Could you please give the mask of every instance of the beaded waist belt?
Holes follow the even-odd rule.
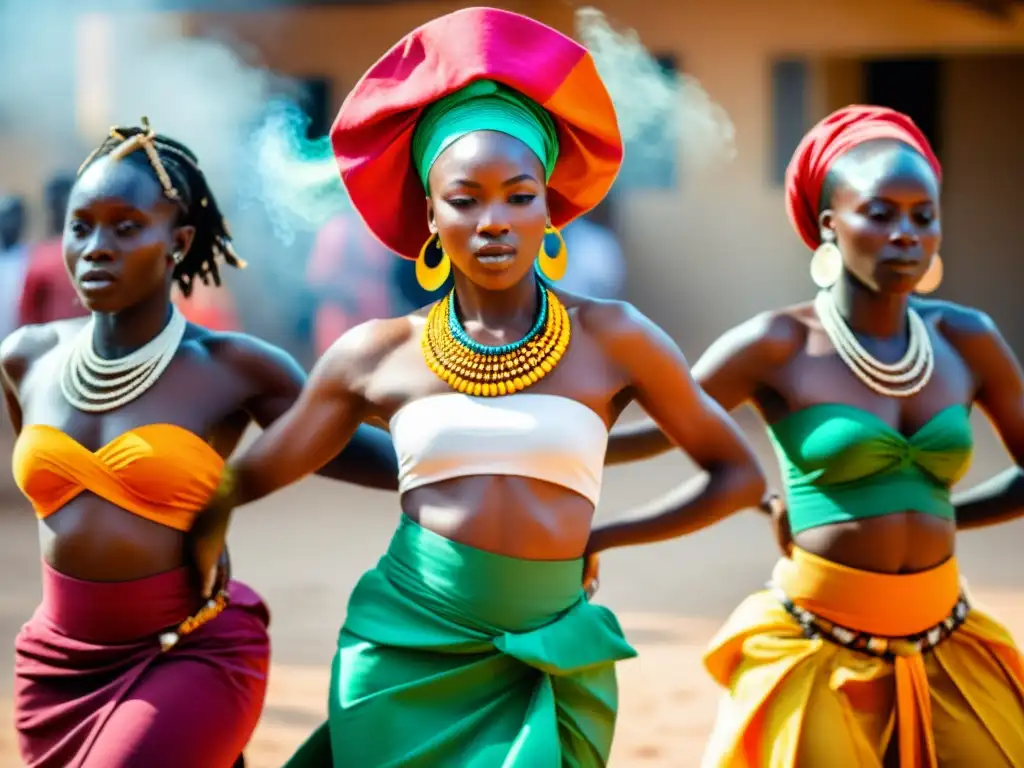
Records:
[[[218,616],[227,607],[229,600],[227,589],[221,589],[210,599],[193,615],[187,618],[175,628],[161,634],[159,638],[162,653],[168,651],[176,645],[181,637],[189,634]]]
[[[925,631],[906,637],[882,637],[845,627],[818,616],[797,605],[783,592],[772,584],[768,586],[786,610],[802,627],[805,637],[811,639],[824,638],[849,649],[892,661],[896,656],[907,656],[926,652],[936,647],[960,627],[967,618],[970,608],[966,595],[962,592],[948,617]]]

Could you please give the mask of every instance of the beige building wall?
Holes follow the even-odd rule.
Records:
[[[785,220],[782,190],[770,182],[770,61],[778,56],[818,57],[811,100],[815,117],[861,97],[857,57],[917,52],[942,55],[1024,50],[1024,14],[1009,22],[995,20],[955,3],[930,0],[724,0],[717,2],[661,2],[657,0],[602,0],[596,3],[619,27],[635,28],[650,51],[674,54],[728,112],[736,127],[738,156],[730,165],[672,192],[633,192],[624,203],[621,225],[631,262],[630,295],[678,338],[692,358],[723,329],[761,309],[809,297],[811,287],[807,274],[808,256]],[[985,305],[1005,324],[1016,322],[1012,269],[1018,238],[1015,223],[1024,213],[1010,186],[1024,153],[1009,137],[1021,127],[1019,90],[1020,60],[968,59],[951,64],[946,84],[947,210],[949,280],[961,282],[949,295]],[[332,77],[339,101],[367,67],[410,28],[466,3],[427,2],[368,7],[326,8],[246,14],[194,15],[186,25],[198,33],[226,32],[253,47],[270,68],[298,76]],[[499,5],[537,18],[571,33],[574,11],[569,4],[524,0]],[[1012,335],[1024,346],[1024,334]]]
[[[968,57],[955,59],[948,68],[946,88],[948,103],[943,125],[948,139],[945,156],[946,185],[944,192],[944,247],[949,285],[946,295],[951,299],[983,308],[992,315],[1020,357],[1024,356],[1024,196],[1020,191],[1024,177],[1024,149],[1020,140],[1024,129],[1024,54],[1001,57]]]
[[[782,190],[770,181],[771,139],[770,63],[774,57],[810,56],[815,62],[811,99],[813,118],[860,97],[858,57],[907,53],[955,55],[946,79],[946,252],[951,296],[989,309],[1017,345],[1024,350],[1024,332],[1017,332],[1018,246],[1017,221],[1024,213],[1015,191],[1024,151],[1014,139],[1021,124],[1020,57],[984,58],[986,52],[1024,50],[1024,13],[1009,22],[992,19],[955,2],[934,0],[722,0],[718,2],[663,2],[659,0],[596,0],[617,26],[636,29],[650,51],[673,54],[728,111],[735,125],[738,155],[731,164],[672,191],[635,191],[624,201],[620,224],[631,263],[629,293],[695,357],[721,330],[761,309],[809,297],[808,256],[785,220]],[[330,77],[338,101],[372,62],[410,28],[467,3],[425,2],[248,13],[196,14],[157,22],[163,27],[232,38],[270,69],[291,75]],[[33,137],[0,137],[0,186],[36,196],[44,174],[82,152],[74,141],[33,145]],[[572,32],[573,8],[569,3],[511,0],[500,4]],[[62,30],[70,63],[79,44],[70,25]]]

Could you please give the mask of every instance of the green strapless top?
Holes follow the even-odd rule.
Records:
[[[767,428],[780,462],[786,491],[790,526],[794,533],[819,526],[912,510],[951,520],[956,518],[949,490],[969,469],[973,445],[969,408],[958,404],[942,410],[908,438],[868,411],[844,404],[825,403],[795,411]]]

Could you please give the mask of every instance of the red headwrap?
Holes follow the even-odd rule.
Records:
[[[423,186],[412,161],[411,142],[416,124],[425,107],[479,79],[494,80],[518,91],[547,110],[555,122],[559,140],[558,160],[547,186],[550,221],[558,228],[597,205],[611,188],[622,161],[623,148],[613,104],[588,51],[566,35],[525,16],[492,8],[468,8],[434,19],[405,36],[367,72],[347,97],[331,130],[332,145],[349,198],[375,236],[391,250],[414,259],[429,236]]]
[[[803,139],[793,155],[786,172],[786,205],[789,218],[796,231],[809,248],[814,249],[820,245],[819,206],[822,189],[827,174],[838,158],[858,145],[877,139],[894,139],[909,145],[926,159],[940,180],[942,175],[941,166],[925,135],[908,116],[886,107],[853,105],[836,111],[815,125]]]

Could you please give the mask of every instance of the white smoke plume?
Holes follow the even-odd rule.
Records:
[[[615,106],[622,135],[626,143],[654,134],[680,148],[681,161],[688,175],[731,160],[735,155],[735,129],[726,111],[712,100],[696,78],[682,73],[666,73],[632,30],[621,31],[614,28],[602,12],[592,7],[583,7],[576,11],[576,35],[590,52]],[[661,150],[641,141],[630,145],[629,153]]]
[[[304,266],[317,228],[348,205],[326,143],[305,140],[307,119],[300,105],[301,85],[268,71],[237,39],[210,37],[192,38],[181,15],[163,11],[164,0],[44,0],[0,0],[0,66],[6,77],[0,92],[0,190],[26,194],[36,203],[35,220],[39,224],[41,190],[51,172],[76,170],[86,155],[104,139],[111,125],[137,125],[145,114],[155,130],[188,144],[196,153],[234,233],[236,250],[250,265],[244,273],[228,270],[223,274],[250,329],[269,338],[286,339],[292,319],[309,315]],[[275,306],[272,312],[255,310],[268,285],[273,286]],[[309,164],[310,155],[318,153],[319,162]]]
[[[291,260],[302,260],[314,232],[331,216],[350,209],[327,138],[311,141],[306,136],[307,119],[299,104],[296,86],[261,67],[236,41],[189,37],[174,14],[160,13],[162,0],[136,0],[128,14],[116,2],[105,14],[102,0],[88,2],[89,14],[71,0],[48,0],[44,3],[0,0],[0,63],[9,75],[0,91],[0,132],[26,137],[22,143],[72,169],[101,140],[111,124],[135,124],[146,114],[156,130],[185,142],[196,151],[238,239],[239,250],[255,270],[272,270],[283,279],[302,281]],[[666,75],[633,32],[616,31],[600,11],[585,7],[577,13],[578,38],[591,50],[616,106],[623,135],[629,141],[655,128],[673,140],[688,171],[728,159],[733,155],[733,125],[725,113],[690,75]],[[644,141],[631,143],[629,152],[644,152]],[[251,250],[274,252],[273,264]]]
[[[251,202],[261,204],[270,217],[277,235],[282,240],[289,241],[296,231],[313,231],[341,210],[351,210],[330,145],[329,136],[313,140],[307,138],[306,130],[309,119],[293,100],[275,99],[270,103],[262,120],[249,136],[247,142],[254,187],[246,196]]]
[[[576,11],[577,37],[591,52],[616,108],[623,137],[628,142],[656,131],[660,137],[680,148],[680,157],[688,177],[697,171],[731,160],[735,153],[733,124],[724,109],[712,100],[694,76],[664,72],[633,31],[617,31],[601,11],[588,7]],[[286,100],[274,103],[249,139],[258,189],[255,195],[262,201],[281,238],[296,230],[316,228],[333,212],[348,205],[327,138],[313,142],[305,138],[305,118],[292,102]],[[630,153],[651,151],[654,159],[661,148],[640,142],[631,144]]]

